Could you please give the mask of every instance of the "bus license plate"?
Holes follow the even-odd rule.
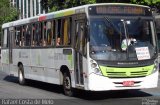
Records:
[[[123,86],[134,86],[134,81],[123,81]]]

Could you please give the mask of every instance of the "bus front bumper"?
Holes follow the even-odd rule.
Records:
[[[89,76],[88,82],[88,86],[86,90],[95,91],[99,91],[114,90],[120,90],[135,89],[153,88],[157,87],[158,83],[158,73],[159,75],[158,71],[150,75],[145,77],[131,78],[110,78],[102,76],[92,73]],[[128,86],[124,85],[124,82],[129,82],[127,81],[131,81],[135,83],[130,86]]]

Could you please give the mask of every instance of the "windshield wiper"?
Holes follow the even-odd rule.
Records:
[[[128,38],[127,31],[126,24],[124,20],[121,20],[123,24],[124,28],[124,31],[126,32],[124,32],[126,40],[127,50],[126,48],[127,52],[127,60],[129,58],[129,54],[128,47],[129,46],[128,43],[129,43]]]

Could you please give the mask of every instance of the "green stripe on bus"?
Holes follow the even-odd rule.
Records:
[[[54,15],[55,18],[60,17],[67,16],[75,14],[75,10],[71,10],[69,11],[57,13]]]
[[[146,76],[151,74],[154,68],[154,65],[150,65],[150,66],[139,67],[129,68],[120,68],[110,67],[100,66],[101,71],[104,76],[111,77],[133,77],[142,76]]]
[[[64,16],[66,16],[70,15],[75,14],[75,11],[73,10],[65,12],[64,11]]]
[[[70,64],[71,69],[73,67],[72,63],[73,64],[72,54],[70,54],[70,56],[69,54],[67,58]]]

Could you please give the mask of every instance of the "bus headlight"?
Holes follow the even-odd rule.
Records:
[[[97,64],[96,63],[92,63],[91,66],[92,68],[96,68],[97,66]]]
[[[152,73],[152,74],[156,72],[157,70],[158,72],[159,66],[158,60],[157,58],[154,62],[154,67]]]
[[[91,62],[91,67],[94,73],[98,75],[102,75],[101,70],[99,68],[98,64],[93,60],[89,61]]]
[[[101,69],[95,68],[94,68],[94,73],[98,75],[102,75],[102,74],[100,70]]]

